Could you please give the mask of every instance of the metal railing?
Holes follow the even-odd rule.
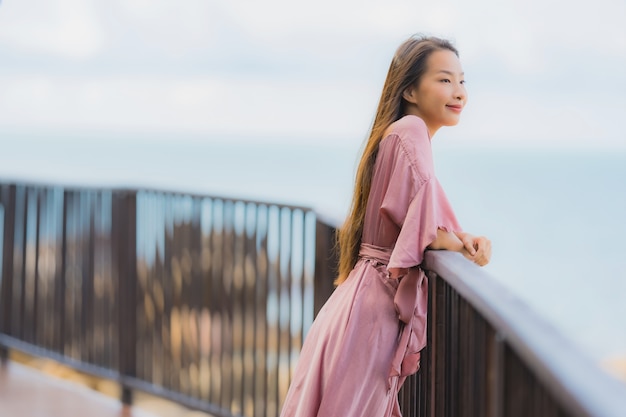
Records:
[[[55,359],[98,376],[121,381],[124,402],[132,402],[132,389],[140,389],[219,416],[244,416],[277,415],[305,334],[313,318],[315,304],[321,304],[328,294],[313,287],[324,279],[313,275],[328,268],[327,259],[316,254],[330,253],[314,212],[302,207],[146,190],[69,189],[36,185],[0,184],[0,204],[3,221],[0,327],[0,345]]]
[[[603,371],[545,321],[477,266],[464,259],[462,255],[445,251],[428,251],[425,256],[424,267],[429,278],[429,307],[427,347],[422,357],[422,369],[408,380],[400,394],[402,408],[407,416],[451,417],[529,417],[542,416],[611,417],[626,416],[626,386]]]
[[[315,314],[331,292],[335,273],[334,228],[310,209],[268,203],[147,190],[76,189],[17,184],[0,184],[0,255],[2,262],[0,281],[0,349],[12,348],[57,360],[100,377],[116,380],[122,385],[122,401],[132,402],[132,389],[139,389],[218,416],[277,416],[306,332]],[[400,396],[404,416],[626,416],[622,386],[605,375],[536,316],[470,262],[446,252],[428,252],[425,264],[430,279],[429,340],[420,372],[407,380]]]

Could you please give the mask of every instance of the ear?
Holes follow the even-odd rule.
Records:
[[[417,105],[417,100],[414,93],[415,93],[414,85],[412,85],[408,87],[403,91],[402,96],[407,102]]]

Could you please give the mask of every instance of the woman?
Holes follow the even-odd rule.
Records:
[[[456,251],[481,266],[487,264],[491,255],[490,240],[462,232],[450,205],[434,173],[430,140],[441,126],[456,126],[467,100],[463,73],[457,51],[450,42],[434,37],[409,38],[398,49],[391,63],[373,125],[358,168],[351,211],[339,233],[340,263],[336,289],[316,318],[308,334],[282,410],[281,417],[381,417],[400,416],[397,394],[405,378],[419,369],[419,353],[426,341],[427,279],[420,267],[426,249]]]

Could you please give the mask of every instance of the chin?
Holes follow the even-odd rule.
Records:
[[[444,125],[451,127],[451,126],[455,126],[460,122],[460,118],[458,118],[454,120],[451,120],[447,123]]]

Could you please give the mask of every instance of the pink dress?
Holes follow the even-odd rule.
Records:
[[[434,173],[430,140],[425,123],[417,116],[405,116],[390,126],[380,144],[367,208],[359,260],[345,282],[338,286],[317,316],[307,335],[280,417],[401,417],[397,396],[399,389],[407,376],[419,369],[419,353],[426,343],[427,279],[420,267],[427,246],[435,239],[438,227],[451,232],[461,230],[449,203]],[[408,268],[408,273],[399,280],[389,278],[388,268]]]

